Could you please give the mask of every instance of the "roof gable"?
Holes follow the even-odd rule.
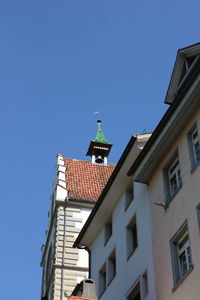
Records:
[[[200,54],[200,43],[184,48],[178,50],[176,59],[174,67],[170,81],[167,92],[165,100],[165,103],[170,104],[173,102],[177,94],[189,77],[193,70],[199,60]]]

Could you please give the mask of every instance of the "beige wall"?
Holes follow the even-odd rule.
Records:
[[[200,133],[200,111],[198,111],[180,136],[176,143],[172,146],[171,150],[157,169],[148,186],[151,203],[152,217],[153,247],[156,276],[157,296],[157,300],[184,300],[199,300],[200,290],[200,238],[197,215],[196,208],[200,201],[200,165],[191,173],[190,159],[187,138],[187,133],[196,120],[199,133]],[[192,261],[194,267],[192,271],[174,291],[172,291],[174,285],[171,259],[170,240],[182,225],[187,218],[191,245]],[[179,158],[182,181],[182,186],[169,205],[169,208],[165,211],[163,207],[154,204],[155,202],[160,204],[165,204],[165,197],[162,170],[164,166],[177,148],[178,147]]]

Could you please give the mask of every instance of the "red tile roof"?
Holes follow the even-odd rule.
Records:
[[[66,179],[68,194],[68,198],[80,199],[97,201],[101,193],[113,171],[116,165],[106,165],[108,166],[103,165],[93,164],[90,162],[81,160],[71,159],[64,159],[66,170]]]

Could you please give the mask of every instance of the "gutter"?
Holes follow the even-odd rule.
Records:
[[[154,131],[150,138],[147,142],[143,149],[140,153],[128,172],[127,175],[130,176],[135,172],[138,166],[139,166],[143,159],[148,153],[148,152],[164,128],[165,126],[171,118],[173,114],[179,105],[185,95],[200,71],[200,56],[196,62],[196,66],[194,66],[194,70],[193,72],[186,81],[184,85],[181,88],[178,93],[175,97],[174,100],[169,108],[164,115]]]
[[[117,164],[107,183],[104,188],[99,198],[94,207],[85,224],[79,234],[73,245],[74,248],[82,246],[79,244],[89,225],[93,219],[96,213],[108,192],[113,183],[121,168],[129,153],[132,148],[133,145],[137,139],[136,136],[132,136],[127,145]]]

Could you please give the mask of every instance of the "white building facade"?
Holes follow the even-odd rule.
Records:
[[[152,243],[150,204],[148,197],[146,185],[133,182],[132,177],[126,176],[130,166],[137,157],[146,142],[149,138],[151,134],[145,134],[132,137],[126,148],[105,188],[88,220],[82,230],[74,245],[80,247],[87,246],[90,250],[90,277],[96,281],[98,298],[103,300],[114,299],[155,300],[155,283],[153,262]]]
[[[166,101],[170,106],[158,125],[141,154],[134,163],[129,172],[134,178],[138,182],[146,184],[150,201],[152,220],[153,254],[155,265],[156,291],[156,299],[161,300],[198,300],[200,292],[199,277],[200,279],[200,261],[199,259],[200,247],[200,173],[200,58],[200,43],[178,50],[177,57],[166,97]]]

